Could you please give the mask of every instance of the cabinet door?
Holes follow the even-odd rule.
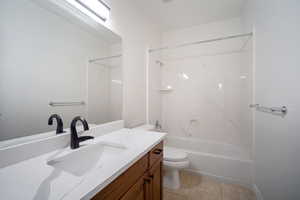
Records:
[[[158,163],[154,165],[152,169],[150,171],[150,178],[152,179],[151,183],[152,191],[151,197],[153,198],[150,200],[161,200],[163,199],[162,194],[162,162],[158,162]]]
[[[132,186],[136,183],[143,177],[147,170],[148,166],[148,155],[146,155],[138,161],[126,171],[121,175],[117,178],[110,184],[93,197],[92,200],[119,200],[126,192],[130,190]]]
[[[151,200],[150,193],[151,183],[151,179],[146,175],[145,175],[136,182],[130,189],[120,200]]]

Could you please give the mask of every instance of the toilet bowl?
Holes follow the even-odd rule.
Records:
[[[187,168],[189,166],[189,162],[188,158],[187,153],[184,152],[178,149],[173,148],[171,147],[165,146],[164,148],[163,165],[164,171],[163,182],[163,186],[172,189],[176,189],[180,188],[180,181],[179,170]],[[140,130],[152,131],[156,128],[152,125],[147,124],[135,128],[133,129]]]
[[[179,170],[187,168],[189,165],[189,161],[186,153],[177,149],[169,147],[164,147],[164,155],[163,160],[164,174],[163,181],[164,187],[166,187],[172,189],[176,189],[180,188],[180,181]]]

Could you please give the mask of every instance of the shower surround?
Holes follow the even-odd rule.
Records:
[[[252,110],[248,107],[253,101],[253,77],[252,54],[252,37],[241,37],[232,39],[218,41],[196,45],[191,45],[179,48],[150,53],[149,62],[149,122],[153,123],[158,119],[162,124],[163,130],[169,133],[167,141],[167,145],[185,150],[190,156],[192,170],[237,181],[242,183],[251,185],[252,179],[252,133],[253,119]],[[163,35],[163,46],[169,46],[203,40],[239,34],[243,33],[243,27],[239,18],[225,21],[212,23],[186,29],[167,32]],[[205,143],[205,147],[200,148]],[[158,60],[163,63],[156,62]]]

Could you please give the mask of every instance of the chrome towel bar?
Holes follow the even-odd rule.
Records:
[[[254,108],[259,111],[264,112],[270,113],[276,115],[285,116],[287,114],[288,110],[286,106],[278,107],[268,107],[262,106],[259,104],[250,104],[249,106],[250,108]]]
[[[51,102],[50,101],[49,106],[55,107],[60,106],[78,106],[85,105],[85,102],[83,101],[79,101],[81,102]]]

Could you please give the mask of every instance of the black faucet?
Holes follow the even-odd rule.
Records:
[[[79,143],[84,141],[87,140],[95,138],[92,136],[84,136],[78,137],[77,131],[76,128],[77,121],[81,121],[83,125],[84,131],[90,130],[89,129],[89,127],[87,121],[83,118],[79,116],[78,116],[74,118],[71,123],[71,140],[70,145],[71,149],[75,149],[79,148]]]
[[[50,116],[48,120],[48,125],[53,125],[53,119],[56,119],[57,123],[56,135],[57,134],[59,134],[64,133],[63,126],[63,122],[62,118],[58,115],[56,114],[54,114]]]

